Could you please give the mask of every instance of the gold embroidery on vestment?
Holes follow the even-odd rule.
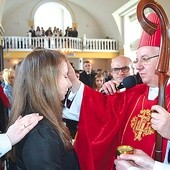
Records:
[[[141,110],[139,114],[138,115],[138,116],[133,117],[131,121],[131,128],[133,129],[134,135],[134,140],[136,140],[140,141],[142,138],[143,137],[151,134],[154,133],[154,129],[152,129],[150,120],[151,118],[151,110],[147,109],[145,110]]]

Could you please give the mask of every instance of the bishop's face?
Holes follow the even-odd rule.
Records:
[[[137,51],[137,55],[135,63],[134,61],[134,66],[138,71],[142,79],[143,83],[144,83],[151,87],[158,87],[158,77],[155,73],[156,68],[158,60],[159,54],[159,47],[158,47],[142,46],[144,47],[140,47]]]

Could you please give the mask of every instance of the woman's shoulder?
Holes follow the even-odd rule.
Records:
[[[29,146],[33,146],[37,148],[40,148],[45,145],[47,148],[51,148],[51,146],[55,147],[56,148],[64,148],[63,142],[62,141],[58,133],[53,126],[47,119],[43,118],[43,120],[39,121],[39,122],[26,136],[20,143],[18,146],[23,146],[27,145],[27,147]]]
[[[49,121],[45,118],[44,118],[40,121],[39,122],[36,126],[37,127],[33,128],[31,132],[38,131],[46,133],[48,131],[52,131],[56,132],[55,128],[54,127],[50,121]]]
[[[43,118],[43,120],[42,120],[37,124],[35,128],[32,129],[28,135],[28,137],[32,138],[32,136],[39,138],[43,138],[44,140],[47,139],[47,140],[55,138],[54,139],[57,141],[62,143],[61,140],[61,139],[57,131],[52,124],[52,123],[47,120],[48,119]]]

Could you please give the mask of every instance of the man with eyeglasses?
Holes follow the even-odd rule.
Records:
[[[111,74],[113,78],[114,81],[119,84],[123,81],[124,78],[134,73],[134,70],[133,65],[131,59],[125,56],[121,55],[117,57],[113,59],[112,58],[111,67]]]
[[[158,103],[158,77],[155,73],[155,69],[158,61],[158,56],[160,52],[161,32],[159,19],[155,13],[151,13],[148,17],[149,20],[159,25],[158,28],[154,35],[151,36],[144,32],[143,33],[140,39],[135,64],[135,68],[139,73],[142,79],[143,83],[125,91],[120,93],[116,93],[115,82],[108,82],[110,86],[104,86],[103,89],[107,93],[115,93],[114,95],[105,95],[96,92],[79,81],[76,77],[73,69],[69,65],[69,72],[68,76],[72,84],[72,96],[75,96],[71,106],[69,110],[74,110],[74,113],[80,114],[80,118],[78,126],[78,134],[74,145],[79,161],[81,170],[111,170],[115,169],[114,164],[114,160],[116,157],[116,148],[120,145],[128,145],[142,150],[150,156],[154,158],[155,142],[155,130],[165,130],[166,118],[160,117],[158,113],[152,113],[151,108]],[[170,110],[170,86],[168,83],[166,90],[166,101],[169,112]],[[168,157],[165,157],[167,144],[167,139],[163,137],[162,153],[162,157],[166,161]],[[157,123],[153,125],[150,119],[154,119]],[[165,116],[170,117],[168,111]]]

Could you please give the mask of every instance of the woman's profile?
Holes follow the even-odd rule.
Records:
[[[22,62],[17,72],[13,89],[14,98],[11,112],[13,116],[12,119],[12,123],[16,120],[19,115],[23,116],[34,112],[38,113],[44,117],[39,123],[21,142],[16,145],[15,154],[17,166],[19,170],[23,169],[26,170],[61,170],[78,170],[79,168],[77,157],[72,146],[71,139],[69,132],[62,120],[62,111],[63,107],[62,103],[68,90],[72,85],[67,75],[68,73],[67,60],[65,56],[59,52],[42,49],[36,49],[27,56]]]

